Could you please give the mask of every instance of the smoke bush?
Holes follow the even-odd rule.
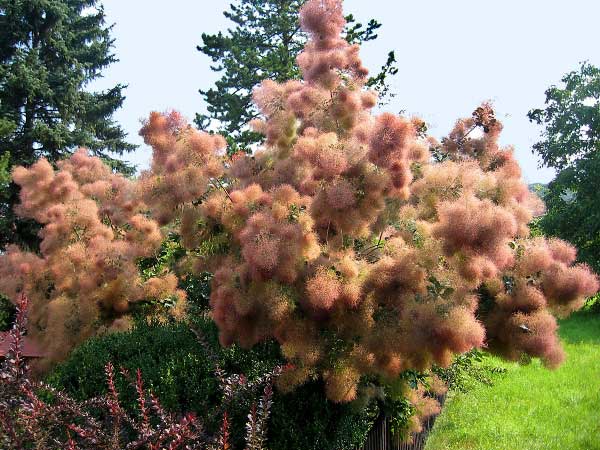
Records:
[[[111,197],[115,210],[109,209],[98,185],[72,175],[66,164],[56,176],[45,162],[14,173],[25,192],[21,212],[45,223],[43,252],[60,255],[59,265],[88,264],[98,258],[82,256],[100,246],[86,233],[83,242],[74,239],[75,221],[93,224],[95,237],[110,248],[102,254],[121,255],[124,266],[158,241],[152,219],[142,221],[148,230],[138,233],[137,201],[145,202],[155,220],[179,232],[189,254],[179,270],[213,271],[211,306],[223,346],[236,342],[247,347],[273,337],[290,363],[277,382],[285,392],[317,376],[325,381],[327,397],[336,402],[349,402],[361,395],[364,379],[390,381],[406,370],[428,370],[433,365],[447,366],[454,356],[482,346],[515,360],[525,355],[540,357],[551,368],[563,359],[553,314],[567,314],[583,305],[584,298],[598,291],[598,280],[585,265],[575,263],[575,249],[561,241],[530,238],[528,223],[543,210],[542,203],[525,185],[512,150],[497,144],[502,127],[489,104],[478,107],[470,118],[461,120],[441,143],[428,136],[422,120],[386,114],[372,115],[377,95],[365,89],[367,73],[360,60],[358,46],[350,45],[338,35],[344,24],[340,0],[308,0],[301,12],[301,24],[311,37],[298,62],[305,80],[281,83],[266,80],[253,94],[263,116],[251,125],[266,137],[264,146],[251,155],[225,156],[223,139],[191,129],[177,113],[152,114],[140,133],[155,152],[152,167],[138,182],[142,199],[121,205],[129,197],[124,187]],[[39,273],[50,273],[46,259],[12,250],[2,261],[2,275],[9,275],[37,298]],[[82,292],[61,275],[52,289],[60,299]],[[128,283],[105,303],[119,305],[113,298],[139,299],[137,283]],[[128,223],[131,230],[119,235],[100,221],[100,212],[106,210],[115,227]],[[99,270],[80,267],[83,281],[89,276],[112,277],[110,265]],[[40,195],[28,194],[28,185],[47,178]],[[422,409],[428,413],[436,409],[424,399]],[[108,287],[93,288],[100,298]],[[76,208],[77,214],[65,214],[67,208]],[[21,261],[34,270],[23,271]]]
[[[328,398],[341,402],[352,401],[359,393],[361,380],[364,375],[393,379],[407,369],[427,370],[432,364],[449,365],[454,355],[485,346],[515,360],[525,354],[541,357],[548,366],[556,366],[562,357],[552,313],[566,314],[580,307],[585,297],[598,290],[598,281],[586,266],[574,264],[574,249],[560,241],[529,238],[528,222],[543,210],[541,201],[526,188],[512,150],[500,148],[498,140],[502,127],[489,104],[481,105],[470,118],[461,120],[441,144],[424,134],[422,121],[386,113],[374,117],[375,94],[363,89],[367,73],[358,57],[358,47],[350,45],[338,36],[343,23],[340,1],[309,0],[301,11],[301,24],[312,38],[298,59],[305,80],[280,84],[267,80],[255,92],[254,98],[264,117],[253,122],[254,129],[266,135],[265,145],[253,154],[222,158],[223,171],[209,170],[213,163],[193,167],[203,173],[205,193],[200,201],[182,198],[179,193],[170,196],[170,215],[181,217],[181,233],[190,245],[189,268],[215,271],[210,305],[224,346],[237,342],[246,346],[275,337],[290,362],[278,385],[287,391],[315,376],[324,377]],[[178,141],[170,150],[175,156],[188,135],[156,124],[154,114],[141,132],[160,160],[164,150],[153,142]],[[214,253],[201,243],[221,238],[228,242]],[[170,189],[167,179],[157,190]]]
[[[136,263],[139,258],[153,254],[163,241],[158,224],[146,215],[138,184],[114,173],[97,158],[89,157],[85,150],[79,150],[70,158],[58,163],[57,171],[43,158],[28,169],[20,167],[14,170],[13,179],[21,188],[21,201],[17,211],[21,216],[34,219],[42,224],[40,254],[22,251],[13,246],[0,259],[0,284],[2,292],[14,300],[24,291],[30,299],[30,336],[38,340],[48,355],[41,364],[63,359],[73,347],[92,335],[100,332],[126,329],[129,325],[129,312],[133,304],[144,299],[164,300],[177,297],[182,303],[186,295],[177,289],[177,278],[171,273],[145,280],[141,278]],[[183,302],[176,311],[182,312]]]

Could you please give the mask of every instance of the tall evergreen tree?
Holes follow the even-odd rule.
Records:
[[[9,167],[30,164],[42,156],[53,162],[66,156],[79,146],[85,146],[95,155],[103,158],[116,170],[132,173],[132,167],[114,157],[136,148],[125,141],[126,134],[111,116],[124,102],[121,83],[103,92],[91,92],[86,89],[91,81],[101,77],[101,71],[116,60],[112,50],[114,40],[110,37],[111,27],[106,25],[104,10],[96,0],[0,0],[0,155]],[[11,184],[2,190],[0,197],[0,249],[12,241],[35,246],[35,232],[33,225],[18,221],[11,210],[17,202],[18,191],[15,185]]]
[[[222,75],[213,88],[200,91],[207,104],[207,114],[197,114],[195,121],[199,128],[206,130],[215,124],[228,141],[230,152],[247,151],[252,144],[260,141],[260,135],[248,129],[247,124],[259,114],[252,102],[252,89],[267,78],[279,82],[300,78],[300,72],[296,64],[296,58],[303,48],[307,40],[298,23],[298,13],[305,0],[236,0],[223,15],[235,25],[225,35],[221,32],[215,35],[202,34],[203,44],[197,47],[200,52],[210,57],[215,64],[211,68]],[[357,22],[350,14],[346,19],[345,39],[351,43],[361,43],[377,39],[377,31],[382,25],[375,20],[371,20],[365,25]],[[391,51],[380,72],[369,80],[368,86],[378,90],[383,98],[390,95],[387,76],[397,74],[395,54]]]

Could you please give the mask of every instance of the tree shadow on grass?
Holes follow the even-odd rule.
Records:
[[[561,338],[564,342],[572,344],[585,343],[600,344],[600,312],[584,311],[573,313],[570,317],[559,321],[559,333]]]

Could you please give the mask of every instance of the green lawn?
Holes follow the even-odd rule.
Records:
[[[600,314],[579,313],[561,322],[560,333],[567,355],[567,360],[559,369],[552,371],[546,369],[537,361],[525,366],[506,362],[490,357],[496,364],[508,368],[507,373],[495,376],[493,386],[478,385],[467,393],[456,393],[451,395],[429,438],[426,450],[452,450],[456,449],[499,450],[600,450]]]

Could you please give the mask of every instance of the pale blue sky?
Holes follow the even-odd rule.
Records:
[[[537,158],[531,153],[531,146],[538,138],[540,129],[527,121],[526,114],[530,108],[543,105],[545,89],[584,60],[600,66],[600,42],[598,28],[600,0],[504,0],[492,2],[469,0],[345,0],[345,11],[364,21],[374,17],[383,24],[378,40],[363,47],[362,56],[368,66],[375,72],[385,60],[388,50],[395,50],[399,61],[400,72],[392,84],[397,97],[384,109],[396,112],[403,109],[428,121],[433,136],[440,137],[447,133],[457,118],[467,116],[483,100],[492,100],[505,127],[502,143],[514,145],[527,182],[546,182],[553,178],[553,171],[538,168]],[[195,113],[205,108],[197,89],[211,86],[218,76],[209,70],[210,61],[196,50],[203,32],[213,33],[227,28],[230,24],[221,14],[231,1],[179,0],[103,0],[109,24],[114,23],[115,52],[120,61],[106,70],[104,79],[94,84],[94,88],[108,87],[118,82],[129,84],[123,108],[115,116],[129,133],[131,142],[142,144],[137,134],[140,120],[153,110],[178,109],[192,121]],[[136,153],[126,157],[142,169],[148,166],[151,151],[142,145]]]

